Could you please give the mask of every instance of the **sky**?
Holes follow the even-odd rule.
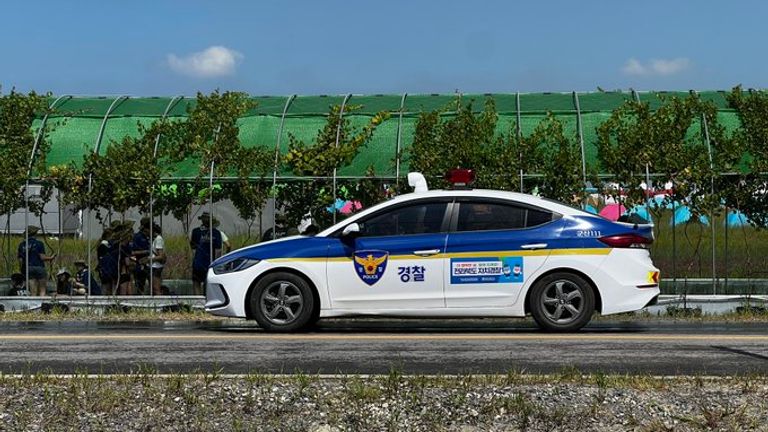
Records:
[[[639,1],[607,0],[492,1],[414,0],[365,1],[319,0],[190,0],[118,1],[4,0],[0,6],[0,90],[5,94],[11,89],[59,94],[156,96],[187,95],[218,89],[244,91],[254,95],[322,94],[546,92],[609,90],[710,90],[729,89],[737,84],[755,88],[768,87],[768,63],[765,44],[768,39],[768,1],[649,0]]]

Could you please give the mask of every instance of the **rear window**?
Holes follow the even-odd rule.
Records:
[[[520,205],[509,204],[490,201],[466,201],[460,203],[456,231],[481,231],[518,229],[535,227],[550,222],[560,215],[541,209],[535,209]]]

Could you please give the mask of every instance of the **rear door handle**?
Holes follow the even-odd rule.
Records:
[[[521,246],[522,249],[531,250],[539,249],[543,249],[547,247],[547,243],[534,243],[532,244],[526,244]]]
[[[430,256],[435,255],[440,253],[440,249],[432,249],[428,250],[418,250],[413,252],[414,255],[426,257],[426,256]]]

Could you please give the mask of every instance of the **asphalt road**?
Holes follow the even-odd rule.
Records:
[[[0,370],[4,373],[28,373],[41,371],[57,373],[123,373],[140,370],[173,373],[185,372],[260,373],[386,373],[393,369],[408,373],[440,374],[477,373],[505,373],[512,370],[551,374],[572,367],[585,372],[621,373],[726,375],[756,373],[768,374],[768,324],[693,324],[637,321],[632,323],[597,322],[575,334],[550,334],[537,331],[528,321],[514,320],[408,321],[340,320],[322,323],[313,332],[289,335],[269,334],[248,323],[122,323],[66,322],[0,323]]]

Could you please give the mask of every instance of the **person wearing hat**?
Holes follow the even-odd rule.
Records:
[[[193,230],[191,234],[190,245],[194,252],[194,256],[192,265],[193,275],[193,288],[194,294],[202,294],[203,292],[201,288],[206,279],[208,268],[213,260],[219,256],[222,246],[222,237],[220,231],[214,227],[211,229],[212,220],[209,212],[204,212],[197,218],[201,221],[201,225]],[[213,256],[211,256],[211,244],[213,251]]]
[[[81,295],[88,293],[89,287],[88,285],[90,280],[90,295],[102,295],[102,291],[100,286],[96,281],[91,274],[87,264],[84,260],[80,259],[74,262],[75,267],[77,270],[73,284],[76,292]]]
[[[73,295],[73,286],[70,272],[65,268],[60,268],[56,275],[56,293],[63,295]]]
[[[43,296],[47,295],[47,283],[46,262],[51,262],[55,257],[55,255],[46,255],[45,245],[36,238],[39,228],[35,226],[28,226],[26,233],[28,239],[21,242],[18,247],[17,255],[20,265],[21,274],[26,275],[28,270],[28,277],[27,287],[32,295]],[[29,263],[29,269],[26,268],[27,259]]]

